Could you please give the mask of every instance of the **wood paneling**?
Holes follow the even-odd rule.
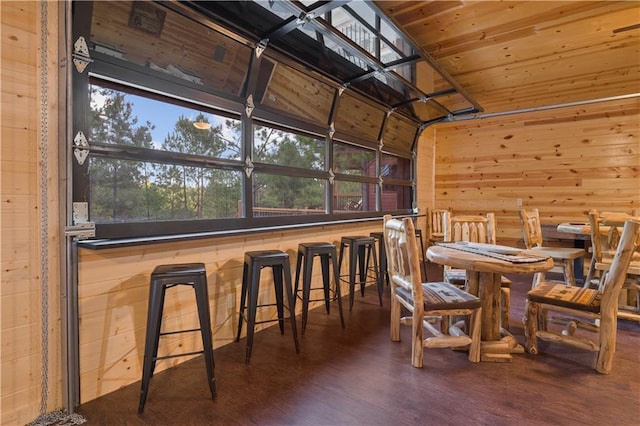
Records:
[[[523,245],[516,201],[521,198],[524,208],[539,208],[542,223],[556,223],[573,220],[586,220],[588,209],[629,211],[640,206],[640,98],[622,101],[601,103],[580,107],[566,108],[478,120],[473,120],[436,126],[436,149],[435,205],[462,214],[478,214],[493,211],[496,215],[499,243]]]
[[[215,348],[234,342],[237,325],[244,251],[272,248],[289,252],[294,274],[298,242],[327,241],[338,244],[342,235],[364,235],[381,230],[382,222],[321,227],[304,230],[250,234],[246,236],[214,238],[206,240],[94,251],[81,248],[79,263],[79,287],[81,398],[85,402],[140,380],[146,323],[149,277],[155,265],[170,263],[203,262],[206,264]],[[196,328],[198,322],[193,290],[179,287],[168,291],[163,318],[163,330]],[[197,335],[161,338],[159,354],[187,352],[200,349],[201,341]],[[266,269],[261,287],[260,302],[274,302],[270,273]],[[190,357],[180,357],[158,362],[156,370],[161,371],[184,361]],[[275,309],[267,308],[258,313],[263,319],[276,317]],[[321,285],[321,270],[318,263],[314,269],[314,286]],[[348,287],[342,285],[343,294],[348,294]],[[258,325],[256,329],[261,330],[266,325]],[[346,262],[342,268],[346,274]]]
[[[59,174],[57,129],[58,117],[58,73],[60,69],[58,61],[58,12],[56,3],[49,3],[46,14],[42,13],[41,2],[3,2],[0,8],[2,27],[2,101],[1,184],[0,195],[2,203],[0,230],[2,234],[0,252],[1,277],[0,286],[0,321],[1,373],[1,424],[27,424],[38,416],[41,407],[43,362],[41,301],[43,296],[48,300],[48,359],[45,360],[48,380],[46,409],[53,411],[62,405],[60,332],[60,275],[58,191]],[[42,32],[50,36],[46,45],[40,45]],[[46,111],[41,108],[42,96],[47,96]],[[43,116],[47,118],[46,127],[41,127]],[[47,62],[43,64],[42,52],[46,52]],[[46,282],[48,294],[42,294]]]
[[[586,1],[537,1],[515,2],[479,1],[439,1],[380,1],[375,3],[389,16],[429,55],[488,112],[506,111],[638,93],[640,88],[640,29],[624,31],[617,30],[638,24],[638,2],[622,1],[590,2]]]
[[[338,313],[332,308],[330,316],[320,307],[311,311],[300,354],[295,353],[290,335],[282,336],[275,327],[256,335],[250,366],[244,364],[245,341],[228,345],[215,351],[218,398],[212,402],[207,386],[202,356],[154,376],[143,416],[135,414],[141,386],[137,383],[80,406],[77,411],[87,418],[88,424],[119,425],[253,425],[439,425],[598,425],[602,424],[631,425],[636,424],[640,385],[639,363],[640,327],[637,322],[620,321],[613,372],[605,377],[592,371],[595,355],[590,352],[555,344],[544,345],[539,355],[514,354],[512,363],[470,363],[465,352],[446,349],[429,350],[422,369],[411,367],[411,326],[401,326],[401,342],[391,342],[389,336],[389,287],[385,287],[385,306],[379,307],[376,291],[366,291],[364,300],[358,297],[352,311],[345,316],[346,328],[341,330]],[[520,343],[524,341],[522,320],[526,292],[531,282],[531,275],[509,275],[513,281],[510,331]],[[442,279],[442,270],[430,262],[427,271],[430,280]],[[463,399],[468,409],[453,410]],[[578,335],[594,335],[580,329]],[[531,403],[535,394],[541,401]],[[562,401],[561,409],[552,401]],[[552,331],[562,327],[551,324]]]
[[[497,217],[499,243],[522,244],[516,199],[522,199],[524,207],[539,207],[544,224],[583,218],[588,208],[629,211],[640,206],[639,100],[628,100],[431,126],[420,136],[417,171],[417,206],[421,214],[429,207],[447,207],[458,213],[476,214],[494,211]],[[57,187],[63,165],[57,163],[57,75],[66,70],[58,61],[55,42],[64,26],[59,24],[54,3],[49,3],[47,28],[49,64],[39,71],[40,2],[2,2],[2,116],[1,173],[2,223],[0,301],[1,310],[2,424],[27,424],[39,415],[41,388],[40,302],[41,298],[43,247],[48,249],[47,268],[49,287],[49,411],[61,406],[59,265],[58,202]],[[638,30],[613,34],[613,29],[637,23],[637,5],[632,2],[383,2],[383,8],[404,13],[394,18],[427,33],[429,37],[417,38],[489,112],[638,92],[638,52]],[[81,393],[84,402],[139,380],[145,325],[149,273],[157,263],[204,261],[207,267],[216,347],[232,342],[237,322],[242,253],[248,249],[280,248],[294,255],[300,239],[336,241],[343,235],[381,230],[375,222],[295,231],[285,231],[171,244],[99,251],[81,250],[80,269],[81,361]],[[244,76],[242,53],[227,51],[224,64],[208,64],[216,68],[198,69],[213,76],[212,85],[236,91]],[[195,323],[195,307],[189,289],[176,289],[167,298],[166,327],[187,327]],[[355,129],[354,117],[366,116],[366,136],[375,138],[384,112],[347,100],[341,110],[342,128]],[[41,71],[48,76],[48,128],[40,127]],[[199,343],[196,337],[163,341],[161,351],[188,350]],[[48,237],[42,240],[42,179],[47,190]],[[42,135],[48,137],[47,176],[42,175],[44,163],[39,144]],[[159,371],[184,359],[159,362]],[[149,37],[149,49],[176,49],[157,45]],[[265,284],[262,298],[271,297]],[[426,231],[423,217],[417,225]]]

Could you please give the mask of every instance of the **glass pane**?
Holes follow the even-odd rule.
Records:
[[[272,76],[269,80],[265,95],[261,101],[263,105],[277,109],[289,115],[300,117],[315,124],[325,127],[328,122],[334,96],[334,89],[314,78],[279,62],[275,67]]]
[[[409,181],[411,178],[411,160],[409,159],[386,154],[381,154],[381,177],[385,178],[387,177],[397,179],[401,179]]]
[[[363,25],[356,19],[344,10],[341,8],[332,10],[331,15],[331,19],[332,25],[359,46],[373,56],[376,57],[376,35]]]
[[[386,42],[380,42],[381,46],[380,57],[381,62],[385,64],[401,59],[401,56],[394,50],[389,47]],[[409,82],[412,79],[408,78]]]
[[[413,49],[411,45],[407,39],[389,25],[383,20],[381,20],[381,34],[388,40],[397,48],[404,53],[404,56],[408,56],[413,53]]]
[[[258,126],[254,126],[254,153],[253,157],[255,162],[315,170],[325,170],[326,154],[325,141],[302,135],[287,132],[267,127]]]
[[[286,5],[278,1],[266,0],[254,0],[256,4],[264,8],[269,10],[284,20],[291,16],[289,9]]]
[[[410,186],[390,185],[383,185],[382,190],[382,202],[381,200],[382,211],[389,211],[411,209],[412,203],[412,189]]]
[[[371,141],[372,145],[377,145],[377,141],[384,117],[386,113],[385,112],[359,100],[345,92],[341,98],[337,113],[335,124],[336,133],[350,135],[362,140],[366,140]]]
[[[131,1],[95,1],[93,5],[93,16],[91,32],[91,47],[97,52],[115,57],[147,68],[157,75],[180,80],[186,83],[219,90],[235,95],[239,95],[245,78],[252,52],[251,49],[212,29],[199,24],[179,14],[151,2]]]
[[[376,177],[376,172],[375,151],[358,147],[351,145],[339,143],[334,143],[333,153],[334,155],[334,172],[352,175]]]
[[[334,183],[333,207],[335,212],[341,213],[355,211],[376,211],[376,184],[358,182],[340,181],[336,180]]]
[[[391,114],[388,119],[383,137],[384,148],[392,148],[399,150],[407,151],[411,149],[415,136],[417,132],[418,124],[407,120],[396,114]]]
[[[325,192],[326,180],[322,179],[294,177],[261,173],[254,173],[254,217],[273,216],[281,216],[315,214],[325,214]]]
[[[149,163],[115,159],[90,157],[89,172],[91,177],[90,190],[90,219],[97,223],[110,223],[200,219],[232,218],[238,216],[238,202],[242,195],[242,172],[184,166]]]
[[[91,142],[95,142],[122,145],[131,145],[154,149],[229,159],[239,159],[241,151],[240,130],[240,121],[219,116],[210,113],[188,108],[95,85],[90,85],[90,114]]]
[[[325,46],[358,67],[362,70],[368,70],[369,67],[365,61],[354,55],[349,51],[344,49],[330,38],[326,37],[324,39]]]
[[[422,121],[427,121],[442,117],[448,114],[446,111],[436,105],[432,99],[430,99],[425,102],[419,101],[413,102],[411,105],[417,117]]]

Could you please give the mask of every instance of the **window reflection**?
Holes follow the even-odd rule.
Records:
[[[262,173],[256,173],[254,177],[254,189],[253,193],[254,201],[254,217],[322,214],[326,214],[325,201],[325,189],[326,181],[322,179],[295,177]]]
[[[92,142],[122,145],[130,145],[176,152],[228,159],[241,159],[240,121],[216,115],[206,112],[148,98],[94,84],[90,88],[90,102],[91,110],[90,121]]]
[[[95,157],[90,157],[89,171],[91,176],[90,195],[90,219],[97,224],[110,223],[230,218],[239,217],[238,202],[242,195],[242,173],[238,171],[229,171],[206,168]]]
[[[354,146],[341,143],[335,143],[333,148],[334,154],[334,172],[353,175],[366,176],[376,176],[375,152],[372,150],[365,149]]]
[[[287,132],[272,128],[260,126],[254,126],[254,161],[284,166],[301,168],[315,170],[324,170],[326,161],[325,160],[326,151],[325,146],[325,141],[316,139],[311,137]]]

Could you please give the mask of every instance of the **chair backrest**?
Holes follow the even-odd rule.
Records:
[[[634,218],[628,214],[616,212],[602,212],[600,213],[596,210],[590,210],[588,214],[590,226],[592,249],[592,255],[595,261],[595,265],[596,269],[601,269],[597,266],[604,261],[609,264],[619,244],[624,224],[628,220]]]
[[[444,241],[449,242],[463,241],[468,242],[496,244],[495,216],[494,213],[487,213],[486,216],[452,216],[449,212],[445,212],[444,217],[445,230],[444,231]]]
[[[420,267],[420,259],[415,234],[415,229],[412,221],[409,217],[402,220],[394,219],[389,215],[384,215],[384,236],[386,252],[388,263],[388,271],[393,293],[395,287],[402,287],[411,292],[415,306],[423,307],[423,297]]]
[[[540,219],[538,209],[530,209],[532,210],[520,209],[520,217],[525,247],[528,249],[538,246],[542,246],[543,240]]]
[[[616,316],[618,305],[618,297],[623,284],[626,278],[628,269],[632,259],[633,253],[640,245],[640,218],[635,217],[625,221],[619,242],[617,246],[613,260],[604,280],[604,283],[599,290],[602,294],[601,299],[601,316]]]
[[[449,210],[443,209],[428,209],[427,217],[428,233],[428,242],[432,243],[435,241],[444,241],[444,216],[445,212],[449,212]]]

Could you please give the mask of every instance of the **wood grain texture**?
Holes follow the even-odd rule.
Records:
[[[225,237],[176,243],[112,249],[96,251],[81,248],[79,263],[79,288],[81,396],[84,403],[118,389],[140,379],[146,326],[149,275],[156,265],[169,263],[204,262],[207,269],[214,348],[234,342],[237,325],[242,275],[243,253],[247,251],[273,248],[288,252],[294,272],[298,242],[328,241],[338,244],[342,235],[381,232],[382,222],[376,222],[313,228],[313,231],[281,231],[253,234],[249,236]],[[164,331],[195,328],[198,323],[195,298],[191,289],[178,287],[167,292],[162,326]],[[198,335],[162,338],[158,354],[178,353],[198,350],[201,344]],[[263,274],[259,297],[262,303],[274,303],[271,274]],[[159,372],[185,361],[191,357],[180,357],[158,362],[155,371]],[[262,310],[258,314],[260,319],[276,318],[275,307]],[[314,268],[312,287],[321,286],[321,268]],[[347,273],[347,262],[343,263],[343,273]],[[265,329],[265,325],[257,325],[256,331]],[[349,294],[346,285],[342,290],[344,294]],[[298,312],[302,304],[297,304]]]
[[[640,120],[637,113],[640,103],[637,98],[623,101],[605,102],[586,106],[437,125],[435,152],[435,207],[452,209],[455,214],[480,214],[496,212],[498,244],[523,246],[517,202],[521,198],[523,208],[539,208],[542,224],[554,224],[573,221],[586,221],[588,209],[623,211],[629,211],[640,206]]]
[[[201,357],[157,374],[153,377],[143,417],[139,417],[136,412],[140,389],[139,381],[80,406],[78,411],[86,417],[89,424],[180,424],[185,425],[226,424],[387,425],[435,424],[469,424],[469,410],[451,410],[465,397],[473,411],[473,423],[502,425],[579,424],[609,424],[614,417],[617,424],[635,424],[640,387],[640,375],[637,370],[640,329],[637,323],[619,320],[618,341],[613,372],[605,379],[591,370],[596,354],[542,342],[540,355],[514,354],[511,364],[470,363],[465,352],[436,349],[425,352],[425,368],[414,369],[406,362],[411,356],[411,327],[400,327],[402,342],[391,342],[389,335],[390,304],[378,305],[377,294],[371,291],[357,300],[353,311],[347,314],[345,330],[341,329],[338,314],[333,309],[328,316],[322,308],[311,310],[307,329],[298,355],[293,351],[290,335],[281,336],[275,326],[255,335],[253,356],[249,368],[244,362],[244,341],[215,349],[218,400],[211,401]],[[522,323],[524,299],[531,280],[531,275],[513,275],[512,331],[517,342],[524,342]],[[429,280],[440,280],[441,273],[435,264],[429,264]],[[563,410],[558,410],[555,401],[562,401]],[[385,287],[385,301],[389,296],[389,287]],[[391,411],[390,405],[403,408]],[[536,395],[537,402],[532,403],[532,395]],[[425,404],[425,394],[431,395]]]
[[[47,369],[46,409],[53,410],[62,404],[60,325],[60,299],[59,202],[58,123],[59,105],[58,74],[60,67],[58,60],[58,9],[54,3],[49,4],[45,20],[41,20],[41,4],[37,2],[3,2],[0,11],[3,36],[1,54],[2,127],[0,193],[2,203],[0,231],[2,235],[0,255],[1,272],[0,291],[0,344],[2,356],[2,371],[0,424],[26,424],[39,416],[42,394],[42,370]],[[43,360],[42,326],[44,310],[40,309],[43,298],[48,301],[47,318],[47,358]],[[50,42],[45,45],[39,43],[41,33],[47,33]],[[45,127],[41,127],[42,116],[46,116]],[[42,96],[47,98],[43,111]],[[43,294],[45,283],[49,293]],[[42,63],[44,52],[48,61]],[[44,216],[43,202],[47,208]]]
[[[393,20],[428,54],[488,112],[495,112],[589,100],[638,93],[638,80],[640,73],[640,61],[636,60],[640,54],[640,35],[638,31],[617,31],[638,24],[637,3],[624,1],[593,2],[581,1],[508,2],[482,1],[422,1],[418,2],[396,1],[377,1],[377,5]]]

